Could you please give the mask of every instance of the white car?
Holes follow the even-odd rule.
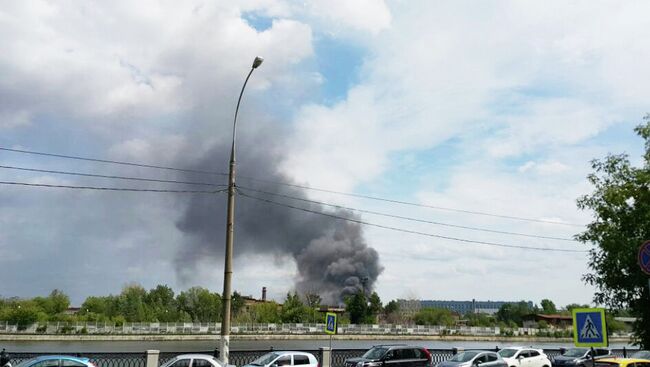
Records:
[[[223,366],[225,365],[213,356],[205,354],[182,354],[184,355],[179,355],[171,359],[162,365],[161,367],[235,367],[232,365]]]
[[[276,351],[265,354],[254,361],[242,367],[275,367],[290,366],[313,367],[319,367],[318,360],[310,353],[294,351]]]
[[[500,350],[498,353],[502,359],[506,362],[508,367],[550,367],[552,366],[551,362],[546,354],[544,354],[543,350],[524,347],[510,347]]]

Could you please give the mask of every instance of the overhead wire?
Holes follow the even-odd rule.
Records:
[[[52,188],[76,189],[106,191],[117,191],[140,192],[170,193],[208,194],[214,194],[226,191],[228,189],[212,190],[211,191],[205,190],[182,190],[160,189],[148,189],[132,188],[110,187],[87,186],[77,185],[50,184],[40,183],[15,182],[13,181],[0,181],[0,185],[10,185],[34,187]]]
[[[417,207],[468,214],[500,218],[505,219],[568,226],[579,227],[583,227],[586,225],[567,222],[508,215],[446,207],[418,203],[406,201],[361,194],[333,190],[279,181],[263,179],[244,175],[238,175],[238,179],[245,179],[253,181],[277,185],[280,185],[333,194],[364,199]],[[2,147],[0,147],[0,150],[19,153],[46,156],[96,162],[157,169],[203,174],[222,176],[228,176],[228,173],[194,169],[186,169],[174,167],[135,163],[131,162],[120,161],[91,158],[79,156],[58,154]]]
[[[406,233],[435,238],[465,243],[484,245],[498,247],[542,251],[577,253],[586,253],[587,251],[583,250],[579,250],[530,246],[515,245],[493,242],[467,239],[424,232],[374,223],[361,220],[323,212],[295,206],[290,204],[282,203],[268,199],[255,196],[246,193],[239,189],[237,191],[240,196],[273,205],[292,209],[328,217],[335,219],[356,223],[362,225],[380,228],[398,232]]]
[[[0,165],[0,169],[7,169],[34,172],[78,176],[99,178],[116,179],[138,181],[161,183],[167,183],[180,184],[204,186],[219,187],[225,187],[228,185],[203,182],[157,179],[153,178],[137,177],[126,176],[108,175],[96,174],[70,171],[50,170],[12,166]]]
[[[78,160],[95,162],[112,164],[145,168],[152,168],[156,169],[176,171],[192,173],[205,174],[224,176],[228,176],[228,173],[221,173],[204,170],[192,169],[188,169],[173,167],[157,165],[143,164],[130,162],[111,160],[93,158],[71,155],[56,154],[52,153],[41,152],[19,149],[0,147],[0,150],[18,153],[53,157]]]
[[[571,238],[557,237],[515,232],[488,229],[447,223],[416,218],[398,215],[363,209],[356,208],[319,201],[283,194],[260,190],[238,185],[238,188],[241,188],[250,191],[283,198],[310,203],[356,212],[369,214],[404,220],[409,221],[436,225],[469,230],[500,234],[526,237],[533,238],[545,239],[575,242],[575,240]]]

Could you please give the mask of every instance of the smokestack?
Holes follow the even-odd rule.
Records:
[[[268,288],[264,287],[262,289],[262,301],[266,301],[267,297],[266,298],[267,294],[267,289]]]

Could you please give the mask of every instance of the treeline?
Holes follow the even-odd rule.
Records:
[[[76,312],[70,312],[70,298],[59,290],[52,291],[49,296],[29,299],[9,298],[0,298],[0,320],[21,326],[55,321],[74,322],[82,321],[93,322],[111,322],[119,324],[126,322],[221,322],[222,296],[203,287],[194,287],[176,294],[168,285],[159,285],[149,290],[135,284],[124,287],[120,294],[104,296],[89,296]],[[322,301],[319,295],[289,293],[281,304],[274,301],[260,302],[247,302],[240,293],[234,292],[231,300],[233,323],[323,323],[323,314],[317,311]],[[346,299],[346,307],[349,311],[339,322],[371,323],[376,322],[383,309],[379,296],[375,293],[367,297],[361,292]],[[394,302],[393,309],[397,309]]]
[[[118,295],[88,297],[76,312],[69,312],[70,303],[69,296],[58,290],[54,290],[46,297],[37,297],[30,299],[0,298],[0,320],[21,326],[55,321],[76,322],[80,321],[121,323],[128,322],[221,322],[222,296],[203,287],[193,287],[177,294],[167,285],[159,285],[149,291],[137,284],[125,286]],[[574,303],[560,310],[548,299],[542,300],[540,307],[523,302],[503,305],[495,315],[475,314],[457,315],[446,309],[424,308],[413,314],[401,312],[398,301],[393,300],[384,305],[376,292],[369,295],[359,292],[344,299],[346,312],[340,316],[339,323],[368,324],[382,323],[454,326],[460,323],[470,326],[514,328],[523,326],[525,316],[538,313],[570,315],[573,308],[589,306]],[[233,323],[322,323],[324,315],[318,310],[323,300],[316,294],[304,294],[288,293],[281,305],[273,301],[262,302],[248,301],[235,291],[232,298]],[[610,331],[624,330],[626,325],[613,319],[613,315],[609,312],[607,321]],[[542,329],[550,327],[545,321],[539,321],[535,326]],[[619,312],[616,316],[627,316]]]

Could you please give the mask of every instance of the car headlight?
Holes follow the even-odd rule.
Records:
[[[357,363],[356,367],[363,367],[364,363],[364,362],[361,361]]]

